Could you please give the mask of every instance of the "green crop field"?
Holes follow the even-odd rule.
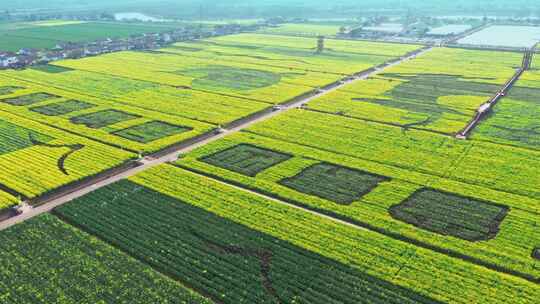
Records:
[[[325,50],[321,53],[316,53],[317,38],[309,38],[254,34],[241,34],[239,35],[221,37],[199,41],[193,41],[175,44],[161,50],[162,52],[203,59],[211,59],[220,58],[232,62],[256,64],[260,66],[274,66],[298,70],[337,74],[353,74],[398,57],[421,47],[414,45],[400,45],[384,43],[376,43],[360,41],[347,41],[331,39],[325,39]]]
[[[515,68],[521,65],[522,54],[512,53],[437,48],[426,53],[413,60],[392,67],[367,80],[348,85],[310,104],[309,107],[315,110],[367,120],[378,121],[402,126],[405,131],[414,128],[431,130],[454,135],[464,128],[480,105],[494,96],[515,73]]]
[[[109,38],[124,38],[138,34],[160,32],[173,29],[177,26],[173,24],[131,24],[116,22],[27,22],[29,23],[9,24],[0,24],[0,51],[17,51],[21,49],[31,49],[54,48],[58,43],[73,42],[87,42]]]
[[[118,250],[91,236],[74,228],[51,215],[45,215],[3,232],[0,236],[0,257],[3,263],[0,273],[5,284],[0,284],[0,298],[3,303],[145,303],[157,303],[212,303],[201,296],[155,271]],[[8,286],[17,286],[16,290]]]

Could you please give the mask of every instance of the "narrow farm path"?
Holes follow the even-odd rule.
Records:
[[[256,123],[269,119],[291,109],[297,108],[315,99],[330,93],[348,84],[366,79],[374,74],[378,73],[383,70],[401,63],[405,61],[411,60],[424,53],[430,51],[433,47],[425,47],[418,50],[391,62],[384,63],[374,68],[357,74],[353,77],[344,78],[341,82],[318,90],[312,94],[304,96],[282,106],[250,116],[233,123],[217,132],[206,134],[193,140],[189,140],[173,147],[157,153],[141,160],[138,166],[123,169],[98,175],[72,187],[69,187],[46,198],[37,198],[39,205],[35,207],[28,206],[22,209],[22,213],[16,216],[12,217],[0,222],[0,231],[44,213],[48,212],[57,207],[77,198],[81,197],[91,192],[126,178],[128,178],[153,167],[166,163],[176,161],[180,155],[187,153],[197,148],[218,140],[228,135],[242,130],[251,126]]]

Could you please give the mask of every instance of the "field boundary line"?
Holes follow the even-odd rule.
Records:
[[[371,75],[377,73],[386,68],[399,64],[404,61],[410,60],[423,53],[430,51],[431,47],[420,48],[401,57],[358,73],[353,77],[348,77],[303,97],[298,97],[284,105],[248,119],[236,125],[231,125],[227,128],[218,129],[212,132],[207,132],[194,140],[181,142],[162,152],[158,152],[132,163],[134,167],[125,169],[118,172],[103,172],[86,179],[83,185],[79,182],[71,183],[51,191],[54,195],[44,195],[31,199],[29,203],[36,202],[37,206],[32,206],[20,214],[0,222],[0,231],[39,215],[50,211],[57,207],[91,192],[159,165],[176,161],[182,154],[187,153],[195,149],[218,140],[230,134],[238,132],[257,123],[271,118],[289,110],[298,108],[315,99],[330,93],[350,83],[367,79]]]
[[[274,193],[270,193],[263,190],[253,188],[234,181],[230,180],[205,172],[200,171],[180,164],[171,164],[172,166],[192,173],[201,177],[209,178],[214,181],[241,191],[252,194],[273,202],[300,210],[357,229],[363,229],[378,233],[387,237],[442,254],[465,261],[472,264],[483,267],[489,270],[509,275],[523,279],[533,283],[540,284],[540,276],[538,278],[528,274],[506,268],[493,263],[484,261],[480,259],[449,249],[447,249],[389,231],[383,228],[379,228],[375,226],[365,222],[353,219],[344,215],[338,214],[332,211],[307,205],[292,199],[289,199]]]

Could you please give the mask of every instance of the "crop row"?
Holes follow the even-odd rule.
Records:
[[[509,301],[527,303],[539,296],[538,285],[507,276],[398,241],[373,232],[357,229],[261,198],[170,166],[166,165],[145,172],[131,179],[100,190],[56,210],[62,217],[122,249],[141,260],[183,282],[187,282],[224,303],[393,303],[435,303],[442,302],[465,303],[476,302],[505,303]]]

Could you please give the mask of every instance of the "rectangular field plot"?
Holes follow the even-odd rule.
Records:
[[[26,95],[10,98],[0,100],[0,102],[1,102],[16,106],[26,106],[52,99],[58,98],[58,96],[52,94],[44,93],[34,93],[32,94]]]
[[[153,121],[141,125],[137,125],[129,128],[114,132],[115,135],[131,140],[143,143],[148,143],[165,137],[190,131],[193,129],[191,128],[182,126],[178,126],[170,124],[165,122],[157,121]]]
[[[303,193],[317,196],[344,205],[348,205],[357,200],[372,190],[381,182],[388,180],[388,178],[354,169],[344,167],[327,163],[319,163],[303,170],[303,171],[296,176],[279,181],[281,184]]]
[[[212,303],[201,296],[172,280],[156,272],[146,265],[132,258],[102,241],[70,226],[52,215],[46,214],[30,220],[4,231],[0,231],[0,258],[2,262],[0,272],[3,282],[0,286],[0,296],[4,304],[29,303],[178,303]]]
[[[404,131],[414,128],[431,130],[451,135],[461,131],[475,115],[478,108],[498,92],[506,82],[514,75],[516,67],[520,66],[522,58],[520,53],[480,51],[436,48],[414,59],[392,67],[368,79],[349,84],[310,103],[308,107],[315,110],[361,119],[378,121],[402,126]]]
[[[206,157],[202,159],[203,162],[249,176],[255,176],[259,173],[267,169],[291,158],[293,156],[277,152],[271,150],[249,145],[242,144],[231,148]]]
[[[492,239],[497,235],[501,223],[504,219],[509,209],[507,206],[497,205],[460,196],[455,194],[445,193],[431,189],[421,189],[415,193],[401,204],[393,206],[390,210],[393,217],[424,229],[445,235],[449,235],[470,241],[478,241]]]
[[[140,116],[116,110],[105,110],[99,112],[91,113],[79,116],[71,117],[70,121],[75,124],[81,124],[86,126],[90,128],[97,129],[123,122],[135,119],[140,118]]]
[[[90,108],[95,107],[95,105],[83,101],[73,100],[69,100],[62,102],[56,103],[30,108],[31,111],[45,115],[50,116],[59,116],[71,113],[73,112],[85,110]]]
[[[342,75],[291,69],[284,67],[267,66],[251,63],[234,62],[220,59],[219,55],[212,59],[189,57],[178,54],[130,52],[122,52],[77,60],[54,62],[58,65],[75,69],[131,79],[163,86],[192,89],[197,91],[242,98],[245,102],[284,103],[298,96],[312,91],[316,88],[336,82],[341,79]],[[251,80],[243,84],[246,79]]]

